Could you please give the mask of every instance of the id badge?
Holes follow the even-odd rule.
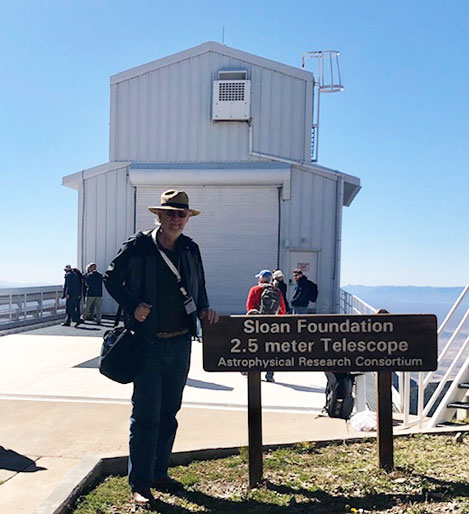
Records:
[[[189,315],[197,311],[196,305],[192,297],[188,297],[184,302],[184,305],[186,313]]]

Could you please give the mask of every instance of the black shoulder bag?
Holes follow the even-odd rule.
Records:
[[[103,337],[103,342],[100,355],[99,368],[100,373],[114,381],[124,384],[133,382],[141,364],[143,352],[143,339],[141,333],[124,327],[115,327],[111,330],[106,331]],[[142,292],[144,283],[145,271],[145,260],[143,260],[142,287]]]

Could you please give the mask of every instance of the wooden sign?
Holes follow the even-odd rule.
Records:
[[[218,324],[212,325],[205,323],[203,329],[203,362],[205,371],[333,371],[337,372],[384,371],[428,371],[437,369],[437,316],[430,314],[414,314],[396,315],[378,314],[369,316],[358,315],[222,316]]]

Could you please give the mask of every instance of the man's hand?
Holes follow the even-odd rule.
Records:
[[[219,320],[219,316],[216,311],[210,308],[208,308],[201,311],[200,316],[199,316],[201,320],[206,319],[210,324],[214,324],[218,322]]]
[[[148,316],[150,312],[152,305],[142,302],[136,308],[134,312],[134,316],[137,321],[140,322],[144,322]]]

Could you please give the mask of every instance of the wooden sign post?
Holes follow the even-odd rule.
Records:
[[[393,443],[391,381],[392,371],[429,371],[437,369],[437,321],[435,315],[400,315],[379,314],[375,315],[344,315],[222,316],[216,325],[203,324],[203,363],[205,371],[248,372],[249,473],[249,486],[254,488],[262,479],[262,425],[260,373],[267,371],[310,371],[355,372],[378,371],[377,389],[378,393],[378,450],[380,468],[393,469]]]
[[[262,481],[263,473],[262,431],[261,385],[260,371],[250,371],[248,374],[248,430],[249,452],[249,488],[255,488]]]
[[[382,371],[377,373],[377,435],[378,455],[379,467],[387,471],[391,471],[394,466],[393,436],[392,401],[392,371]]]

